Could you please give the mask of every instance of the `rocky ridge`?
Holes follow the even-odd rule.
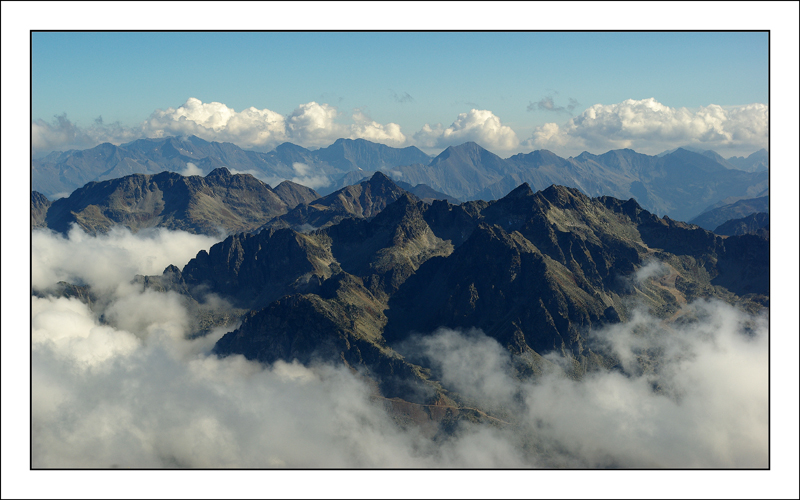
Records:
[[[297,359],[305,362],[337,360],[377,380],[382,396],[422,404],[440,400],[457,401],[459,395],[449,392],[426,367],[406,360],[401,345],[412,335],[426,335],[441,327],[463,329],[478,328],[525,361],[518,372],[532,377],[549,367],[542,355],[554,350],[574,359],[573,376],[616,362],[594,353],[586,335],[592,328],[626,319],[637,304],[665,319],[679,313],[681,305],[696,298],[716,297],[754,311],[769,305],[769,243],[753,235],[722,237],[692,225],[653,215],[634,201],[608,197],[590,198],[573,188],[554,186],[536,193],[525,183],[495,202],[474,201],[455,206],[439,200],[427,205],[406,192],[375,215],[349,218],[303,234],[289,228],[268,228],[257,234],[235,234],[190,261],[182,270],[170,269],[171,280],[184,284],[188,294],[195,290],[213,291],[248,312],[237,329],[225,335],[214,348],[219,355],[238,354],[264,362]],[[638,280],[635,271],[653,263],[661,270],[654,277]]]

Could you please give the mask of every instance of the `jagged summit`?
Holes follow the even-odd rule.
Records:
[[[216,178],[229,177],[233,175],[228,168],[223,166],[216,168],[207,174],[205,178]],[[243,175],[249,175],[248,173]]]
[[[519,198],[533,195],[534,193],[532,189],[528,183],[524,182],[519,186],[506,195],[504,198],[510,198],[508,199]]]
[[[369,183],[374,186],[391,186],[398,187],[396,183],[389,177],[381,171],[376,171],[373,175],[369,180]]]
[[[388,205],[408,193],[401,188],[382,172],[378,171],[369,178],[357,184],[347,186],[326,196],[320,197],[312,202],[299,205],[286,214],[272,220],[259,229],[280,228],[291,228],[302,231],[330,226],[350,217],[363,218],[374,217]]]

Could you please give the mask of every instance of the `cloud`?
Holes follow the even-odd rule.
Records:
[[[391,123],[383,125],[373,120],[358,109],[353,115],[353,119],[354,123],[351,127],[351,133],[350,138],[360,138],[388,145],[394,147],[401,147],[407,144],[407,137],[402,133],[399,125],[395,123]]]
[[[31,147],[34,155],[49,152],[55,150],[84,149],[90,148],[102,143],[109,142],[118,144],[132,140],[140,137],[140,132],[122,126],[117,122],[110,124],[104,124],[100,116],[93,125],[87,128],[78,127],[67,118],[66,113],[55,117],[52,122],[48,123],[41,119],[34,120],[31,125]]]
[[[287,135],[303,144],[320,146],[330,144],[345,133],[345,127],[335,122],[338,112],[336,108],[327,104],[319,104],[313,101],[309,103],[300,105],[287,119]]]
[[[193,163],[188,161],[184,170],[180,172],[181,175],[186,176],[203,176],[202,170]]]
[[[220,239],[178,231],[170,231],[162,228],[142,230],[135,234],[126,228],[115,226],[106,235],[90,236],[74,224],[66,237],[46,229],[38,229],[31,232],[31,283],[33,288],[39,290],[48,289],[60,281],[89,285],[94,288],[112,289],[131,280],[135,274],[160,274],[170,264],[183,266],[202,249],[208,249]]]
[[[580,381],[569,378],[556,369],[526,382],[512,378],[513,357],[494,340],[476,331],[462,333],[444,329],[417,340],[442,381],[485,407],[504,408],[512,425],[496,438],[521,445],[514,448],[527,463],[550,467],[596,468],[686,468],[767,467],[768,459],[768,326],[766,317],[752,317],[720,301],[700,301],[683,308],[684,321],[669,325],[639,310],[630,321],[594,331],[589,337],[593,349],[619,360],[617,369],[589,371]],[[552,352],[544,357],[553,365],[568,368],[574,360]],[[538,451],[532,455],[521,452],[526,445]]]
[[[654,259],[647,262],[645,265],[638,269],[634,275],[634,281],[638,284],[642,284],[655,277],[659,277],[669,273],[669,268],[660,261]]]
[[[443,129],[440,123],[435,128],[426,123],[418,133],[414,134],[415,141],[422,147],[435,148],[457,145],[469,141],[473,141],[487,148],[503,150],[513,149],[519,145],[519,141],[514,131],[509,127],[501,123],[499,118],[488,110],[471,109],[468,113],[461,113],[449,127]]]
[[[266,145],[273,146],[286,141],[286,129],[285,118],[278,113],[267,109],[260,110],[252,107],[238,113],[224,104],[217,102],[204,103],[197,98],[189,98],[185,103],[177,108],[158,109],[152,113],[142,126],[143,135],[147,137],[155,137],[195,135],[204,139],[225,142],[232,142],[246,148]]]
[[[320,173],[313,173],[312,168],[305,164],[298,162],[294,162],[292,166],[293,170],[298,174],[294,177],[290,181],[315,189],[327,186],[331,184],[331,180],[326,176]]]
[[[621,360],[621,371],[589,373],[581,382],[551,376],[524,388],[528,419],[538,423],[542,432],[580,467],[667,467],[671,468],[720,467],[766,467],[768,462],[768,325],[765,317],[753,318],[721,302],[695,302],[683,311],[696,319],[667,326],[644,313],[637,312],[631,321],[596,332],[596,340],[604,341],[612,354]]]
[[[547,95],[535,104],[531,102],[527,107],[527,111],[533,111],[537,110],[542,111],[552,111],[558,113],[566,113],[571,115],[573,111],[579,103],[573,98],[569,98],[569,105],[565,107],[563,106],[556,106],[552,97]]]
[[[665,106],[652,98],[640,100],[629,99],[620,103],[609,105],[595,104],[561,126],[551,123],[538,127],[525,144],[534,148],[547,148],[568,147],[572,150],[590,149],[603,152],[611,149],[632,148],[640,152],[652,154],[683,145],[689,145],[719,150],[737,150],[752,151],[768,146],[768,105],[755,103],[743,106],[724,107],[713,104],[693,110]]]
[[[195,135],[207,140],[231,142],[243,147],[270,150],[281,143],[289,141],[308,147],[325,147],[341,137],[362,138],[394,146],[404,144],[406,140],[397,124],[391,123],[384,125],[371,120],[358,110],[353,115],[354,124],[346,125],[337,121],[340,115],[336,107],[323,103],[311,102],[300,105],[286,117],[268,109],[257,109],[253,107],[238,112],[219,102],[204,103],[197,98],[190,98],[181,107],[155,111],[143,126],[144,134],[150,137],[160,137],[174,135]]]

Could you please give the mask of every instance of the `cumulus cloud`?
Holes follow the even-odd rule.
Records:
[[[338,112],[336,108],[327,104],[319,104],[314,101],[301,105],[288,116],[287,123],[287,134],[303,144],[320,146],[330,144],[336,139],[341,137],[346,130],[344,126],[335,122]]]
[[[500,408],[495,425],[461,422],[448,432],[434,437],[423,427],[397,425],[371,384],[341,365],[303,366],[289,360],[265,366],[234,356],[220,359],[208,353],[226,329],[221,328],[193,340],[191,318],[178,294],[156,292],[131,285],[118,285],[105,301],[90,307],[74,298],[32,297],[32,324],[32,465],[38,467],[215,467],[348,467],[509,467],[765,467],[767,456],[767,319],[751,316],[719,302],[700,302],[684,307],[682,321],[669,325],[638,310],[629,322],[597,330],[587,336],[593,349],[618,360],[615,369],[590,372],[577,382],[557,370],[526,381],[515,377],[515,358],[494,340],[477,331],[442,330],[416,338],[403,347],[425,357],[438,380],[482,408]],[[184,234],[115,234],[91,237],[71,233],[68,240],[40,231],[33,237],[34,278],[40,285],[65,276],[98,287],[110,285],[93,267],[113,273],[111,279],[127,283],[133,274],[158,273],[164,266],[152,253],[170,253],[180,246],[207,248],[201,240],[190,242]],[[552,366],[567,365],[573,361],[553,354],[545,356]],[[172,253],[169,260],[181,266],[187,258]],[[84,260],[84,265],[71,265],[69,260]]]
[[[280,114],[267,109],[261,110],[251,107],[239,113],[222,103],[216,102],[205,103],[195,98],[189,98],[184,104],[176,108],[159,109],[153,112],[141,127],[145,137],[162,137],[174,135],[195,135],[204,139],[225,142],[232,142],[243,147],[249,147],[278,144],[286,140],[285,118]]]
[[[419,146],[431,148],[446,147],[469,141],[473,141],[486,148],[504,150],[513,149],[520,144],[515,132],[510,127],[503,125],[498,117],[488,110],[471,109],[468,113],[461,113],[449,127],[443,128],[441,124],[432,127],[428,124],[424,125],[422,129],[413,136]]]
[[[388,145],[394,147],[401,147],[405,145],[407,141],[406,136],[402,133],[399,125],[395,123],[391,123],[383,125],[373,120],[358,109],[353,115],[353,119],[354,123],[351,127],[351,134],[350,138],[360,138]]]
[[[744,106],[724,107],[712,104],[693,110],[685,108],[671,108],[660,103],[653,98],[639,100],[629,99],[620,103],[611,105],[595,104],[561,126],[551,123],[538,127],[525,144],[534,148],[560,148],[566,146],[572,150],[590,149],[594,151],[604,152],[610,149],[631,148],[641,152],[652,154],[683,145],[688,145],[723,151],[753,151],[767,146],[768,136],[768,105],[755,103]]]

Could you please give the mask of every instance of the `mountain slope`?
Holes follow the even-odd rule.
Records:
[[[31,191],[31,228],[46,227],[46,215],[51,203],[44,195],[36,191]]]
[[[709,210],[692,219],[690,222],[706,229],[711,230],[729,220],[742,218],[754,213],[769,213],[769,196],[763,196],[758,198],[751,198],[739,200],[733,203]]]
[[[746,157],[732,157],[728,159],[728,162],[736,168],[750,172],[756,172],[768,170],[769,166],[769,153],[765,148],[760,150]]]
[[[46,214],[46,226],[56,231],[66,232],[73,222],[91,234],[107,232],[113,225],[122,225],[134,231],[150,227],[161,227],[205,234],[218,234],[220,229],[230,233],[254,229],[273,217],[286,213],[298,201],[309,201],[317,196],[314,190],[288,182],[277,192],[252,176],[243,174],[232,175],[226,168],[218,168],[205,177],[194,176],[186,177],[168,171],[153,175],[136,174],[113,180],[89,183],[66,197],[53,202]]]
[[[756,234],[768,239],[769,237],[769,214],[761,212],[751,214],[743,218],[729,220],[714,229],[715,234],[732,236],[736,235],[751,234]]]
[[[368,218],[374,216],[405,193],[403,189],[398,186],[382,172],[376,172],[371,178],[360,183],[348,186],[326,196],[321,197],[309,203],[300,204],[289,212],[266,223],[262,228],[281,228],[290,227],[297,230],[310,230],[335,224],[345,218],[351,217]]]

